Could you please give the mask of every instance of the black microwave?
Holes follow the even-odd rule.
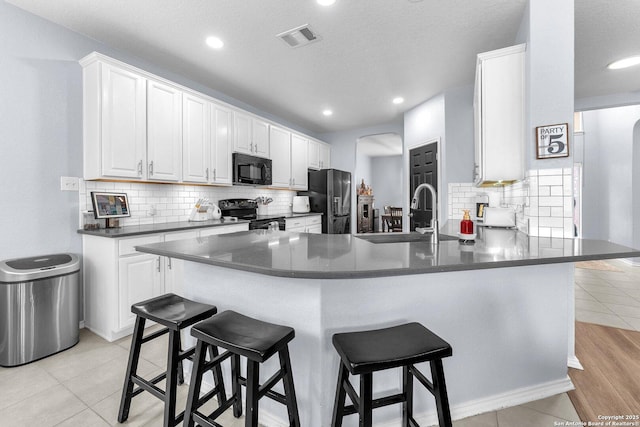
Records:
[[[233,153],[233,184],[258,185],[272,185],[272,160],[240,153]]]

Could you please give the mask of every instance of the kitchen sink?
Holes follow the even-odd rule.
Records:
[[[432,233],[421,234],[416,232],[412,232],[408,233],[392,233],[366,234],[356,235],[355,237],[375,244],[390,243],[400,243],[423,242],[431,242],[432,237]],[[451,240],[458,240],[457,237],[441,234],[438,235],[440,241]]]

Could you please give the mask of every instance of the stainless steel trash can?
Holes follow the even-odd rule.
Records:
[[[0,366],[10,367],[24,364],[45,357],[73,346],[78,342],[79,332],[78,300],[80,263],[79,257],[73,254],[56,254],[42,256],[8,260],[0,262]]]

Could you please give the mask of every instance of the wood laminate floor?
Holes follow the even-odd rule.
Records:
[[[568,393],[571,400],[582,421],[587,423],[603,421],[602,417],[619,415],[632,418],[618,420],[637,423],[627,425],[640,425],[640,406],[640,332],[581,322],[576,322],[576,355],[584,367],[583,371],[570,369],[569,374],[576,388]]]

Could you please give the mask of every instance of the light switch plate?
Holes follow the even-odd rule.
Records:
[[[79,191],[79,178],[77,177],[66,177],[62,176],[60,180],[60,184],[62,192],[63,191]]]

